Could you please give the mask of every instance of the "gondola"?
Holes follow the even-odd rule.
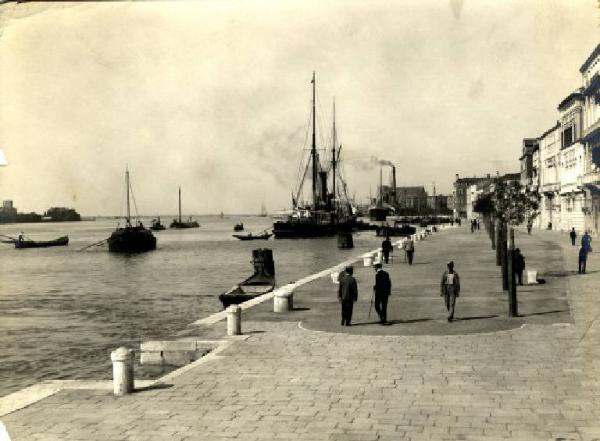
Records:
[[[244,235],[240,234],[236,234],[232,235],[234,237],[238,239],[243,241],[252,240],[268,240],[273,234],[266,231],[263,232],[258,234],[249,233]]]
[[[268,249],[256,249],[252,251],[253,258],[254,274],[218,297],[225,309],[230,305],[235,304],[239,304],[255,298],[272,291],[275,286],[275,271],[272,250]]]
[[[47,241],[20,240],[14,241],[15,248],[19,249],[30,248],[42,248],[56,246],[67,246],[69,241],[68,236],[64,236],[53,240]]]
[[[242,231],[244,230],[244,226],[243,223],[237,223],[239,224],[235,224],[233,230],[236,231]]]

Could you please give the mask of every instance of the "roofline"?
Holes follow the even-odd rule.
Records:
[[[581,67],[580,67],[579,71],[583,74],[584,72],[589,66],[596,57],[600,55],[600,45],[599,43],[596,47],[588,57]]]
[[[584,89],[580,88],[570,94],[565,98],[561,101],[557,107],[557,110],[560,111],[565,110],[568,106],[568,104],[572,101],[581,100],[582,102],[584,98],[582,92],[583,90]]]
[[[557,121],[555,125],[543,133],[538,139],[540,140],[550,133],[551,132],[555,130],[559,127],[561,126],[560,121]]]

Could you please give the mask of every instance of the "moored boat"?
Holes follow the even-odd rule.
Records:
[[[268,249],[256,249],[252,251],[253,258],[254,274],[218,297],[225,309],[230,305],[235,304],[239,304],[257,297],[272,291],[275,286],[275,271],[272,250]]]
[[[19,249],[30,248],[42,248],[56,246],[67,246],[69,240],[68,236],[63,236],[56,239],[47,241],[36,241],[28,239],[22,239],[13,241],[15,248]]]
[[[131,188],[129,178],[129,171],[127,168],[126,172],[127,214],[125,227],[118,227],[107,240],[110,252],[123,253],[136,253],[150,251],[156,249],[156,239],[150,230],[144,227],[139,220],[135,226],[131,224],[129,193]]]
[[[170,225],[170,228],[180,229],[193,228],[197,228],[200,226],[198,222],[193,220],[191,215],[187,221],[182,221],[181,210],[181,187],[179,187],[179,210],[178,219],[174,219]]]
[[[232,236],[238,239],[243,241],[250,240],[267,240],[274,234],[270,233],[268,233],[265,229],[265,231],[258,234],[249,233],[245,234],[233,234]]]
[[[167,228],[161,223],[160,216],[158,216],[157,219],[153,219],[152,222],[150,229],[154,231],[159,231],[164,230]]]
[[[233,230],[236,231],[242,231],[244,230],[244,226],[243,223],[239,223],[235,225],[234,226]]]

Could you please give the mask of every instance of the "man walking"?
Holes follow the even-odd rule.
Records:
[[[521,253],[519,248],[514,249],[514,269],[517,279],[518,285],[523,285],[522,281],[523,279],[523,272],[525,268],[525,258]]]
[[[586,231],[583,236],[581,242],[581,247],[579,251],[578,270],[578,274],[586,274],[586,266],[588,253],[592,251],[591,243],[592,239],[588,232]]]
[[[447,265],[447,270],[443,273],[440,286],[441,292],[440,296],[444,297],[447,310],[448,310],[448,322],[452,322],[454,317],[455,302],[460,293],[460,284],[459,275],[454,270],[454,262],[450,261]]]
[[[381,248],[382,246],[382,252],[384,261],[387,265],[389,262],[389,256],[391,251],[393,251],[393,246],[392,244],[389,236],[386,236],[386,238],[382,243]]]
[[[374,289],[375,305],[375,309],[380,319],[380,324],[384,325],[387,324],[387,308],[388,298],[391,294],[391,281],[388,273],[382,269],[382,263],[378,263],[373,266],[376,272]]]
[[[341,326],[351,326],[351,322],[353,309],[353,303],[357,301],[358,297],[358,292],[356,279],[353,276],[353,266],[348,266],[342,274],[339,276],[338,299],[341,304]]]
[[[404,243],[404,248],[406,256],[408,260],[409,265],[412,265],[414,253],[414,242],[412,239],[412,237],[408,237],[406,241]]]
[[[577,235],[574,227],[572,227],[572,229],[569,234],[571,239],[572,245],[573,246],[575,246],[576,239]]]

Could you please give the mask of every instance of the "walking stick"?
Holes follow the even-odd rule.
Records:
[[[375,289],[373,289],[373,294],[371,299],[369,311],[368,316],[369,321],[370,319],[371,312],[374,302]]]

